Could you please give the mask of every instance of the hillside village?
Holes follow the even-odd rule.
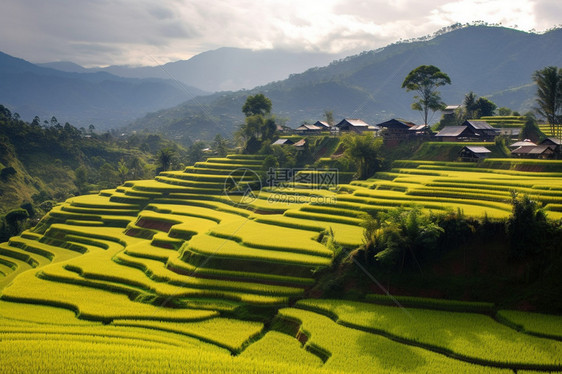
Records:
[[[502,137],[509,148],[512,157],[542,159],[556,159],[560,153],[561,138],[555,137],[552,129],[546,124],[540,125],[542,140],[538,136],[534,141],[528,138],[520,139],[522,129],[525,125],[525,116],[487,116],[479,119],[467,119],[460,125],[446,125],[435,131],[429,126],[398,118],[375,124],[369,124],[361,119],[345,118],[335,124],[331,125],[325,121],[317,121],[312,124],[305,123],[293,129],[286,126],[278,127],[280,137],[271,145],[290,145],[298,148],[303,146],[306,138],[310,136],[328,135],[339,136],[347,133],[358,134],[371,134],[375,137],[382,137],[385,145],[392,147],[404,142],[415,140],[443,142],[471,142],[494,143],[497,137]],[[465,147],[459,155],[459,160],[468,161],[475,161],[488,157],[491,152],[485,145]],[[447,121],[449,116],[453,116],[454,112],[450,108],[459,108],[454,106],[443,111],[443,121]],[[290,139],[288,135],[299,135],[304,138],[296,142]]]

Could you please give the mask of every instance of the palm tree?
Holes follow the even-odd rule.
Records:
[[[169,148],[164,148],[159,151],[157,156],[158,160],[158,164],[157,173],[161,172],[162,171],[166,171],[170,169],[175,159],[175,150],[171,148],[167,147]]]
[[[347,134],[343,137],[342,141],[345,148],[345,154],[357,163],[358,167],[358,179],[365,179],[379,169],[380,165],[380,161],[378,158],[378,151],[381,145],[381,140],[376,138],[370,133],[362,135]]]

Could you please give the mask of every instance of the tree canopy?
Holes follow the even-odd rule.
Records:
[[[256,153],[261,147],[263,142],[270,141],[274,138],[277,127],[274,119],[271,115],[272,101],[261,93],[248,97],[242,109],[246,116],[245,123],[241,125],[235,136],[244,141],[244,148],[247,153]]]
[[[255,115],[260,115],[264,116],[270,113],[272,108],[272,104],[271,100],[264,95],[260,93],[255,95],[248,97],[245,103],[242,108],[242,112],[248,117]]]
[[[536,102],[538,106],[534,109],[539,115],[545,118],[547,122],[551,125],[553,134],[556,126],[562,123],[562,70],[554,66],[549,66],[537,71],[533,75],[533,79],[537,85],[537,95]]]
[[[366,179],[381,168],[381,162],[378,156],[378,152],[382,144],[381,139],[373,137],[371,134],[364,134],[360,135],[354,134],[347,134],[341,139],[345,148],[345,154],[357,163],[358,175],[358,179]]]
[[[419,94],[414,97],[416,100],[412,105],[412,109],[422,111],[423,114],[424,124],[427,124],[429,111],[436,111],[442,109],[445,105],[441,98],[437,88],[446,84],[452,84],[449,76],[433,65],[421,65],[409,73],[404,80],[402,84],[402,88],[406,88],[407,91],[415,91]]]

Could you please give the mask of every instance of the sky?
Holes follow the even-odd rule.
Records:
[[[114,65],[156,65],[189,58],[202,52],[222,47],[235,47],[255,49],[268,49],[275,48],[299,51],[338,53],[376,49],[395,42],[431,34],[443,27],[458,23],[469,23],[480,21],[530,31],[542,32],[562,24],[562,0],[274,0],[3,0],[0,12],[0,51],[33,62],[71,61],[86,67]]]

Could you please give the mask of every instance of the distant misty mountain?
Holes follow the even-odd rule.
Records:
[[[225,47],[201,53],[189,59],[168,63],[163,65],[146,67],[115,66],[87,69],[70,62],[57,62],[42,64],[40,65],[69,72],[85,72],[102,71],[123,77],[136,78],[149,78],[172,79],[189,86],[193,86],[205,91],[213,92],[249,89],[271,82],[288,78],[290,74],[300,73],[312,67],[323,66],[334,60],[344,56],[325,53],[295,52],[280,50],[255,50]]]
[[[43,120],[49,120],[53,115],[62,123],[69,122],[77,127],[86,127],[92,124],[97,128],[102,130],[120,127],[152,111],[173,106],[206,92],[192,87],[187,89],[174,80],[125,78],[116,76],[105,72],[84,72],[78,65],[74,66],[75,72],[69,72],[36,65],[0,52],[0,103],[20,115],[23,120],[30,121],[37,115]],[[65,62],[66,69],[73,66]]]
[[[58,70],[66,72],[77,73],[92,73],[98,71],[102,69],[89,69],[75,63],[68,61],[57,61],[59,62],[38,63],[37,66],[49,68]]]
[[[469,26],[450,31],[429,39],[393,44],[378,50],[366,52],[335,61],[323,68],[312,68],[301,74],[294,74],[285,80],[271,83],[249,90],[216,94],[197,98],[170,109],[152,113],[132,124],[131,129],[150,128],[177,138],[205,139],[216,130],[230,135],[243,120],[241,108],[247,96],[261,91],[273,101],[273,113],[287,121],[287,125],[296,127],[305,120],[313,122],[322,118],[324,111],[332,110],[336,120],[346,117],[361,118],[370,123],[378,123],[395,117],[399,117],[419,123],[422,119],[420,113],[411,109],[414,93],[405,91],[401,85],[408,72],[422,64],[435,65],[450,76],[453,84],[441,88],[442,97],[448,105],[461,104],[466,93],[473,91],[476,95],[488,97],[500,107],[504,106],[523,113],[533,108],[536,89],[532,79],[533,72],[549,65],[562,66],[562,29],[556,29],[543,34],[528,33],[503,27]],[[431,121],[438,121],[440,114],[436,114]]]

